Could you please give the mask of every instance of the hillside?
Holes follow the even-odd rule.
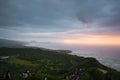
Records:
[[[22,80],[22,76],[19,75],[27,69],[31,72],[31,77],[28,79],[31,80],[43,80],[43,79],[46,75],[48,78],[48,80],[72,80],[73,76],[77,73],[75,73],[79,68],[82,69],[82,73],[79,75],[79,80],[120,80],[120,72],[117,72],[117,71],[107,67],[99,63],[96,59],[92,58],[88,58],[80,57],[73,55],[65,54],[67,53],[63,51],[65,50],[59,51],[51,50],[36,48],[0,48],[0,80],[3,80],[3,77],[2,77],[7,70],[11,70],[10,71],[12,75],[12,80]]]
[[[27,43],[23,42],[17,41],[12,40],[2,39],[0,39],[0,47],[12,47],[16,48],[17,46],[17,48],[26,47],[23,45]]]

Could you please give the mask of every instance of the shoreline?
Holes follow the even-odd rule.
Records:
[[[74,53],[73,51],[70,53],[67,54],[74,55],[81,57],[85,57],[85,58],[89,57],[94,58],[100,62],[102,65],[103,63],[103,65],[116,70],[116,71],[120,72],[120,66],[119,69],[117,65],[117,67],[115,67],[117,63],[112,63],[111,61],[111,63],[102,58],[100,59],[96,58],[98,57],[84,55],[83,54],[79,55],[77,54],[79,53]],[[120,65],[119,63],[118,65]]]

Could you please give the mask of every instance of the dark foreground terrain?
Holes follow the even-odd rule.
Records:
[[[80,57],[72,55],[67,54],[67,51],[59,51],[51,50],[36,48],[0,48],[0,80],[4,80],[4,77],[3,77],[7,70],[10,70],[11,74],[12,80],[22,80],[22,75],[21,75],[26,69],[30,71],[31,75],[28,80],[43,80],[46,75],[48,78],[48,80],[73,80],[77,75],[78,79],[79,80],[120,80],[120,73],[113,69],[111,69],[99,63],[96,59],[92,58],[88,58]],[[79,73],[77,73],[80,68],[83,71]]]

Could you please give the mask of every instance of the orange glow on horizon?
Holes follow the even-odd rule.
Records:
[[[85,37],[81,38],[71,39],[66,39],[62,41],[64,44],[77,45],[81,44],[92,45],[120,45],[120,36],[105,36],[95,35],[93,36]]]

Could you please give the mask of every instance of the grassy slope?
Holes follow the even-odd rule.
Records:
[[[20,75],[24,70],[29,69],[32,74],[31,80],[41,80],[46,75],[48,76],[49,80],[67,80],[71,80],[71,77],[74,72],[76,68],[81,68],[85,70],[81,77],[80,75],[80,80],[120,80],[120,73],[112,69],[106,67],[99,63],[96,59],[92,58],[86,58],[70,55],[67,54],[63,52],[58,52],[50,50],[46,50],[35,48],[0,48],[0,56],[10,56],[10,58],[9,59],[2,62],[0,62],[0,74],[4,74],[9,68],[11,72],[13,77],[13,80],[21,80],[21,76]],[[65,79],[64,78],[64,77],[68,77]],[[104,73],[107,72],[107,74]]]

